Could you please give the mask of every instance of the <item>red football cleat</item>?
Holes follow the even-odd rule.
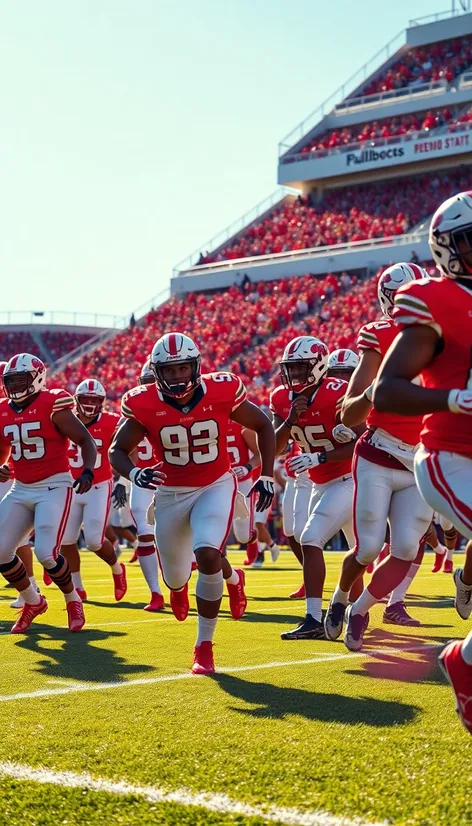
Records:
[[[444,563],[443,570],[444,573],[448,574],[452,574],[453,572],[453,562],[452,560],[448,560],[446,559]]]
[[[82,601],[86,601],[87,599],[87,595],[86,591],[82,589],[76,588],[76,591],[78,595]]]
[[[235,571],[239,577],[239,582],[233,586],[226,582],[229,599],[230,608],[233,619],[238,620],[244,615],[247,605],[247,600],[244,589],[245,581],[245,574],[243,570],[239,569],[235,569]]]
[[[85,623],[85,617],[82,602],[76,600],[66,603],[66,607],[68,615],[68,624],[70,632],[77,632],[81,630]]]
[[[127,564],[132,564],[138,561],[138,555],[136,551],[135,550],[131,558],[129,559]]]
[[[207,675],[215,673],[215,668],[213,656],[213,643],[204,640],[199,646],[195,646],[194,651],[194,663],[192,669],[192,673],[196,675]]]
[[[431,570],[434,574],[440,571],[445,560],[445,553],[441,554],[435,553],[435,559]]]
[[[179,591],[170,590],[170,602],[171,608],[177,620],[182,622],[187,618],[189,610],[188,588],[188,584],[187,582],[183,589]]]
[[[32,622],[37,616],[46,612],[48,608],[48,604],[45,598],[40,594],[40,602],[37,604],[31,604],[25,603],[25,604],[18,619],[11,629],[11,633],[25,633],[29,628],[31,626]]]
[[[114,595],[116,601],[120,601],[125,595],[127,591],[127,585],[126,570],[123,564],[121,562],[121,569],[122,569],[120,574],[113,574],[114,588]]]
[[[163,610],[165,607],[165,603],[163,595],[161,593],[153,592],[151,594],[151,599],[149,604],[145,606],[144,610],[151,612],[157,612]]]
[[[289,595],[290,598],[295,599],[301,599],[305,598],[306,594],[305,593],[305,585],[303,584],[298,588],[300,589],[296,590]]]
[[[447,678],[454,692],[456,701],[456,711],[462,723],[468,732],[472,734],[472,666],[468,665],[464,660],[461,652],[462,642],[458,640],[452,642],[445,647],[439,656],[439,664],[443,672]]]
[[[44,585],[49,586],[53,583],[53,581],[47,572],[47,570],[43,568],[43,581]]]

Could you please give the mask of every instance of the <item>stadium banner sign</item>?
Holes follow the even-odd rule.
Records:
[[[472,151],[472,130],[465,129],[455,132],[418,139],[406,140],[394,144],[373,146],[338,152],[321,157],[287,163],[279,166],[279,184],[296,181],[313,180],[390,167],[407,163],[458,155]]]

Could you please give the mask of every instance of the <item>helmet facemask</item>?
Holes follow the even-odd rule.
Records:
[[[318,383],[315,373],[315,368],[321,359],[321,355],[320,357],[307,360],[300,360],[284,361],[280,362],[280,374],[283,385],[286,389],[298,393]],[[294,375],[291,374],[293,370]]]
[[[38,392],[38,390],[35,385],[35,381],[40,374],[40,371],[33,372],[27,371],[20,371],[18,372],[4,373],[2,379],[6,396],[13,401],[18,402],[23,401]]]
[[[201,382],[201,358],[200,354],[197,358],[187,359],[180,361],[171,361],[163,363],[151,363],[151,368],[154,373],[156,382],[159,389],[163,394],[171,397],[177,399],[183,398],[198,387]],[[191,365],[191,372],[189,377],[185,379],[180,379],[166,380],[164,376],[165,367],[187,364]]]
[[[99,415],[102,409],[104,401],[104,397],[93,394],[80,394],[75,397],[78,412],[85,417],[92,419]]]
[[[455,251],[457,258],[450,259],[449,266],[451,272],[459,277],[472,277],[472,224],[448,233],[442,233],[450,236],[449,244]],[[441,234],[438,234],[437,243],[441,246],[440,242]],[[460,272],[461,267],[465,272]],[[457,266],[457,274],[455,271]]]

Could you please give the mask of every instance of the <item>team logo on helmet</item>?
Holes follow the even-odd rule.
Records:
[[[301,392],[308,387],[318,385],[328,368],[329,351],[326,345],[319,339],[313,336],[301,336],[292,340],[286,347],[280,364],[281,372],[281,379],[285,387],[295,392]]]
[[[394,304],[395,293],[402,285],[418,279],[428,278],[427,272],[421,267],[412,263],[399,263],[389,267],[383,272],[378,281],[377,288],[379,302],[384,315],[391,317]]]

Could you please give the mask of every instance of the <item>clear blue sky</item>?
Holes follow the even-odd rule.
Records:
[[[272,191],[276,185],[277,142],[412,19],[448,7],[450,0],[438,6],[426,0],[335,2],[268,0],[95,0],[5,0],[0,5],[0,160],[1,166],[0,227],[1,310],[78,310],[125,314],[166,287],[174,264]]]

